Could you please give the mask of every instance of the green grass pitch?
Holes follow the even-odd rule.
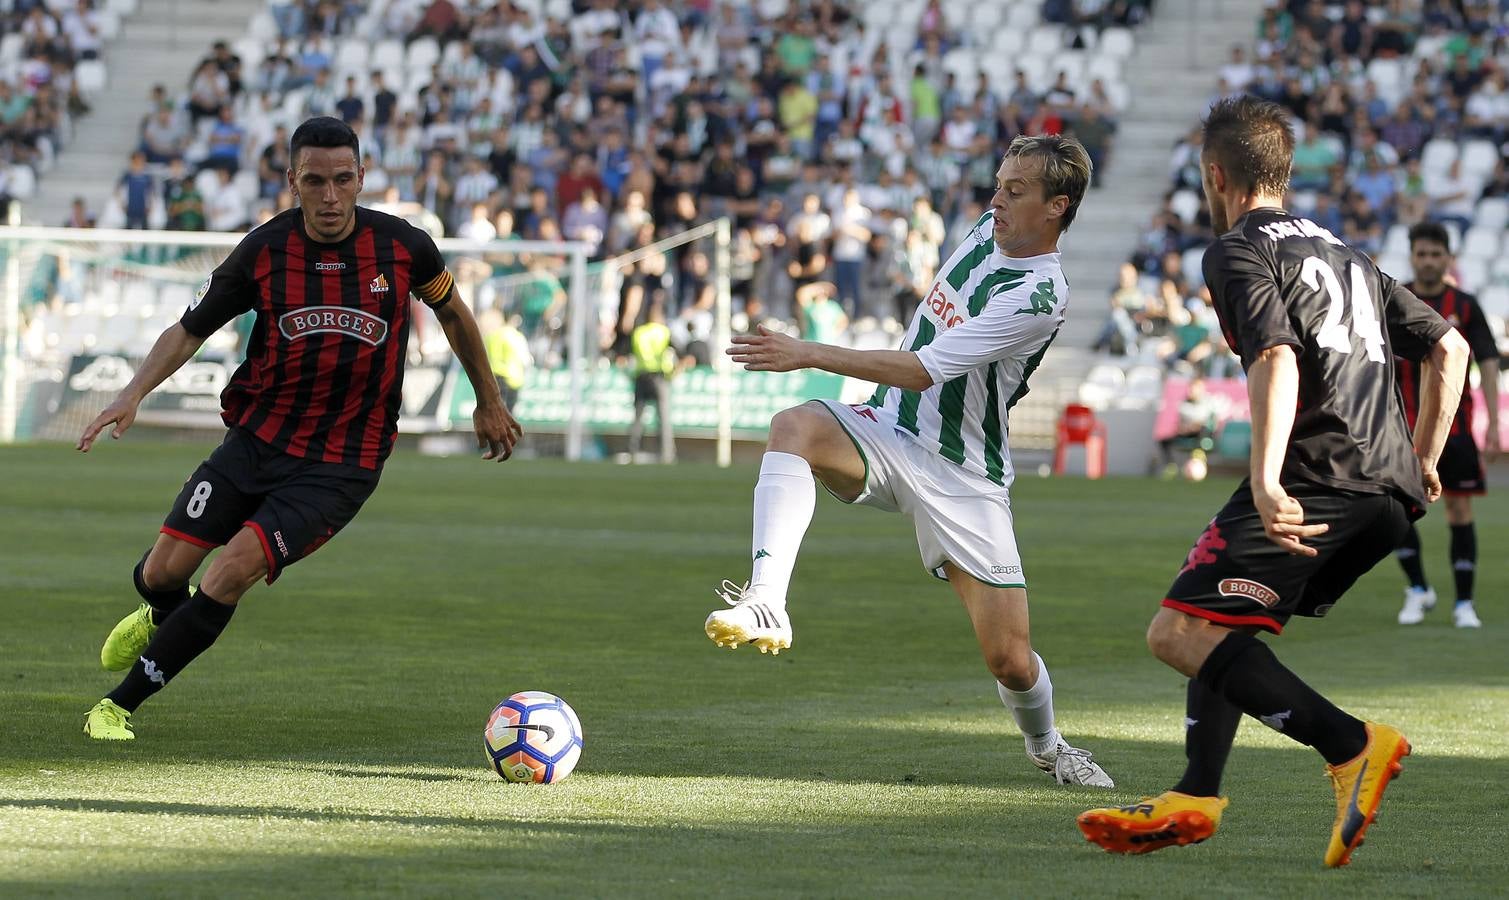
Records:
[[[1502,848],[1509,777],[1505,503],[1495,494],[1480,504],[1480,633],[1455,632],[1443,606],[1415,630],[1394,625],[1402,579],[1389,562],[1362,581],[1326,622],[1297,621],[1277,643],[1281,658],[1352,712],[1401,725],[1416,747],[1352,867],[1332,873],[1320,864],[1335,807],[1317,755],[1248,720],[1241,729],[1225,786],[1233,802],[1214,841],[1144,857],[1114,858],[1083,842],[1072,820],[1082,808],[1164,790],[1181,771],[1182,680],[1146,654],[1142,629],[1190,544],[1232,485],[1022,479],[1013,494],[1033,605],[1034,642],[1053,670],[1061,729],[1095,754],[1119,784],[1111,793],[1057,787],[1031,766],[982,666],[965,616],[947,588],[921,572],[907,521],[821,499],[791,595],[796,645],[778,658],[715,649],[700,632],[718,580],[746,575],[751,471],[395,457],[374,499],[346,532],[271,588],[254,589],[219,644],[139,713],[133,745],[98,745],[80,735],[83,713],[116,682],[98,667],[99,642],[135,601],[128,576],[179,486],[208,448],[127,440],[82,457],[60,445],[0,450],[0,894],[553,896],[1071,896],[1481,896],[1505,892],[1509,865]],[[497,701],[523,688],[562,694],[583,719],[587,748],[575,775],[557,786],[509,786],[484,766],[480,730]],[[1438,511],[1423,523],[1431,575],[1448,595],[1445,528]]]

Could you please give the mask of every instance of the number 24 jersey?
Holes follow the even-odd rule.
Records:
[[[1242,217],[1206,251],[1202,267],[1227,341],[1247,369],[1265,349],[1288,344],[1296,351],[1299,373],[1298,405],[1283,475],[1355,492],[1397,494],[1417,516],[1425,507],[1424,488],[1396,382],[1394,356],[1420,361],[1451,327],[1441,317],[1361,253],[1313,222],[1279,209],[1261,208]]]

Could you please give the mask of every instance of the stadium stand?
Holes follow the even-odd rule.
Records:
[[[102,55],[106,44],[120,32],[122,14],[129,13],[135,0],[45,0],[9,0],[0,4],[0,222],[4,221],[11,201],[24,203],[35,197],[39,179],[54,168],[59,153],[75,138],[75,118],[91,112],[90,100],[106,82],[108,75]],[[87,225],[88,215],[80,214],[75,223]]]
[[[1458,253],[1456,280],[1479,295],[1505,347],[1504,317],[1509,314],[1509,267],[1501,254],[1509,210],[1509,175],[1502,146],[1509,137],[1509,46],[1504,42],[1504,10],[1490,2],[1292,2],[1265,2],[1250,40],[1231,45],[1228,62],[1219,68],[1213,98],[1244,91],[1281,103],[1294,112],[1297,142],[1291,207],[1372,253],[1384,270],[1408,279],[1408,226],[1427,219],[1446,223]],[[1158,402],[1156,391],[1133,396],[1127,387],[1133,371],[1241,377],[1210,312],[1199,261],[1213,236],[1199,181],[1197,128],[1178,140],[1169,163],[1170,186],[1111,293],[1109,314],[1094,346],[1107,354],[1080,390],[1081,401],[1098,409]]]
[[[746,4],[662,3],[376,0],[364,2],[270,2],[252,17],[242,38],[217,44],[193,69],[183,94],[147,117],[142,133],[143,169],[165,200],[148,225],[237,231],[290,204],[280,178],[286,130],[310,114],[337,114],[356,126],[369,152],[368,201],[412,213],[439,234],[587,238],[606,256],[728,213],[735,217],[735,308],[796,325],[793,282],[837,280],[854,342],[885,343],[899,329],[948,244],[988,203],[995,159],[1015,134],[1070,131],[1082,138],[1113,178],[1112,139],[1129,96],[1121,70],[1151,4],[929,0]],[[677,309],[693,304],[692,253],[668,274],[666,287]],[[120,226],[143,215],[110,198],[101,222]],[[855,258],[868,262],[863,280],[846,277]],[[804,210],[807,194],[817,195],[817,210]],[[844,206],[850,186],[859,202]]]

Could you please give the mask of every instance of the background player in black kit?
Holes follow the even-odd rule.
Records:
[[[364,177],[356,134],[341,120],[322,116],[302,123],[290,140],[289,186],[300,204],[249,233],[211,276],[181,319],[160,337],[132,381],[84,430],[77,448],[86,452],[106,425],[117,439],[131,426],[142,398],[190,359],[208,337],[241,312],[257,312],[246,359],[222,394],[222,417],[229,429],[223,443],[188,480],[132,579],[144,602],[113,629],[100,654],[106,670],[130,669],[121,684],[89,712],[83,730],[96,739],[133,740],[129,715],[215,641],[241,598],[260,578],[272,583],[285,567],[314,552],[352,519],[375,488],[396,435],[410,318],[410,292],[433,310],[479,398],[473,424],[485,459],[507,459],[521,431],[500,398],[474,318],[455,294],[452,279],[432,238],[402,220],[355,205]],[[212,550],[223,545],[193,594],[188,583]]]
[[[1323,616],[1356,579],[1397,546],[1407,526],[1441,491],[1435,468],[1462,390],[1468,355],[1466,342],[1422,302],[1326,230],[1279,208],[1289,184],[1294,141],[1286,110],[1272,103],[1245,97],[1217,102],[1205,122],[1201,174],[1219,239],[1206,253],[1203,267],[1223,329],[1246,369],[1253,427],[1251,472],[1194,546],[1148,631],[1148,644],[1157,657],[1187,677],[1186,774],[1172,790],[1130,806],[1086,811],[1078,819],[1086,838],[1113,852],[1141,852],[1204,840],[1214,833],[1228,800],[1218,795],[1222,771],[1243,712],[1325,756],[1338,810],[1324,859],[1328,867],[1347,864],[1409,745],[1398,729],[1354,718],[1333,705],[1280,663],[1255,630],[1279,633],[1291,615]],[[1393,355],[1421,361],[1419,417],[1412,444],[1393,376]]]
[[[1416,279],[1405,286],[1463,334],[1479,368],[1487,421],[1485,448],[1490,460],[1499,451],[1498,350],[1492,330],[1475,297],[1444,282],[1452,261],[1447,230],[1437,223],[1421,223],[1410,228],[1411,261]],[[1450,553],[1456,592],[1453,621],[1458,628],[1482,627],[1472,602],[1477,552],[1471,497],[1487,492],[1482,458],[1471,429],[1473,402],[1471,392],[1465,389],[1438,465],[1450,535]],[[1409,580],[1398,621],[1401,625],[1418,625],[1437,600],[1425,576],[1419,532],[1412,523],[1396,554]],[[1418,414],[1419,365],[1412,360],[1397,359],[1398,372],[1407,420],[1413,428]]]

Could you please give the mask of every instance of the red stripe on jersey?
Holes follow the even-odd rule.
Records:
[[[303,355],[294,347],[290,346],[285,360],[278,367],[269,369],[272,376],[272,397],[262,405],[267,417],[255,433],[260,440],[276,445],[278,435],[284,427],[289,416],[293,413]],[[290,230],[285,247],[284,269],[286,278],[284,297],[285,309],[295,309],[305,306],[306,281],[305,243],[297,229]],[[283,339],[280,333],[270,337],[270,342]],[[269,329],[277,329],[277,322],[269,322]]]
[[[1283,626],[1273,619],[1266,616],[1249,616],[1233,615],[1212,611],[1197,606],[1167,598],[1160,605],[1189,615],[1225,625],[1238,626],[1255,626],[1277,634],[1281,633]]]
[[[349,372],[349,402],[358,408],[347,415],[343,415],[326,437],[322,461],[328,463],[346,462],[345,446],[350,429],[363,400],[364,390],[374,358],[381,350],[363,348]],[[378,295],[361,291],[360,287],[367,285],[377,277],[375,242],[373,229],[366,228],[357,236],[356,249],[358,295],[361,299],[361,308],[382,319],[382,301]],[[398,336],[390,331],[388,343],[398,343]]]
[[[400,241],[394,240],[392,246],[394,260],[391,299],[393,314],[377,392],[365,423],[360,452],[360,466],[372,468],[377,467],[392,436],[387,434],[388,400],[401,371],[402,337],[406,335],[410,301],[412,257]]]
[[[326,409],[330,403],[347,398],[336,397],[330,375],[335,371],[343,341],[336,335],[312,335],[304,340],[320,339],[322,343],[315,364],[315,372],[319,380],[314,384],[309,398],[308,409],[303,411],[299,424],[290,438],[286,448],[288,454],[302,458],[308,455],[309,442],[318,429],[321,419],[314,411]],[[319,279],[322,291],[323,306],[342,306],[342,269],[332,265],[325,269]],[[339,254],[328,250],[319,250],[319,263],[336,264],[340,262]]]
[[[277,365],[278,351],[277,343],[270,337],[276,317],[273,308],[271,280],[272,260],[271,247],[265,246],[259,250],[253,270],[254,281],[259,292],[258,323],[263,330],[262,359],[247,358],[251,365],[248,374],[248,380],[253,386],[260,385],[265,372],[273,371]],[[237,425],[245,426],[254,414],[256,405],[248,403],[240,411],[236,421]]]
[[[1401,359],[1398,368],[1401,392],[1408,426],[1413,432],[1418,414],[1418,392],[1416,383],[1418,363],[1411,360]]]

